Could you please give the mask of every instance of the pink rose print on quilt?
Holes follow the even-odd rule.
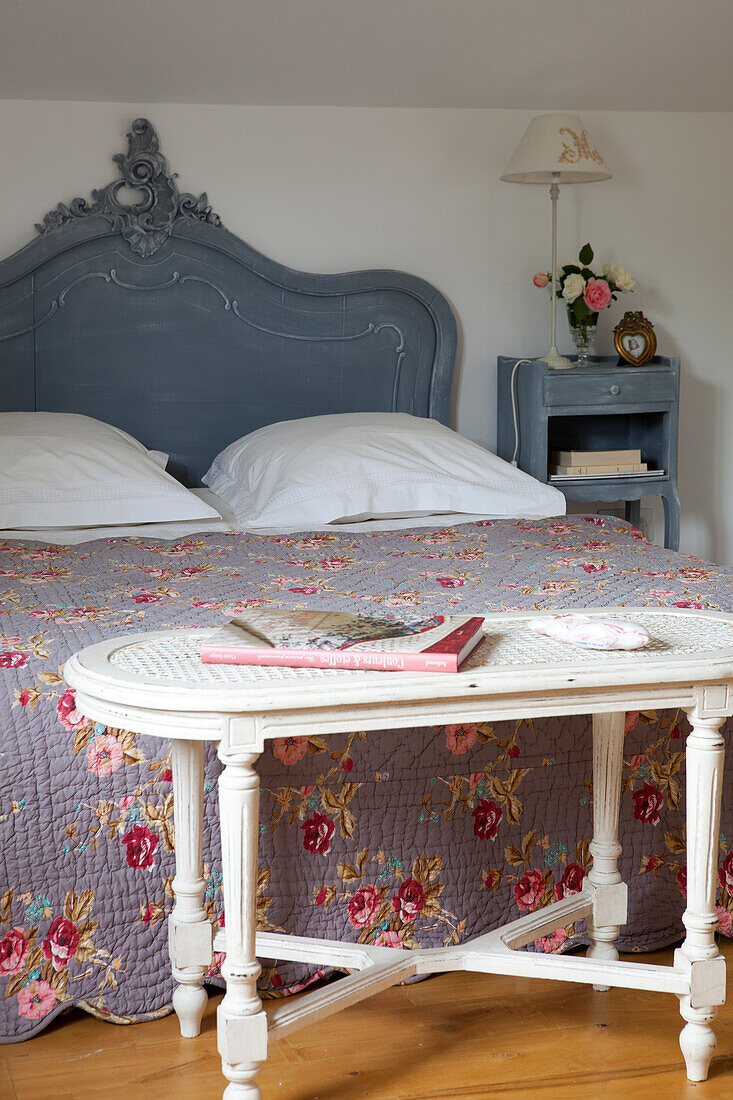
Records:
[[[545,881],[541,871],[537,869],[530,869],[521,876],[513,888],[514,898],[519,909],[523,911],[532,911],[536,908],[541,897],[544,892]]]
[[[722,887],[733,897],[733,850],[730,850],[725,857],[721,866],[718,872],[719,880]]]
[[[659,824],[659,810],[663,804],[664,798],[657,786],[645,781],[643,787],[632,794],[635,803],[634,814],[636,819],[655,826]]]
[[[466,753],[476,742],[478,735],[478,726],[474,723],[459,725],[448,725],[445,727],[446,731],[446,746],[453,753],[457,755]]]
[[[425,903],[425,896],[423,887],[416,879],[409,877],[401,886],[396,897],[392,898],[392,908],[399,915],[403,922],[407,923],[415,920],[422,910]]]
[[[503,809],[492,800],[482,799],[472,812],[474,820],[474,835],[481,839],[494,839],[497,834],[498,825],[503,816]]]
[[[109,775],[120,767],[123,762],[123,749],[118,739],[109,734],[101,734],[93,738],[88,744],[86,750],[87,763],[88,769],[101,778]]]
[[[402,940],[396,931],[385,930],[387,931],[381,931],[374,941],[374,946],[383,946],[398,949],[405,949]]]
[[[579,893],[582,889],[582,884],[585,872],[581,866],[576,862],[572,862],[566,868],[559,883],[555,883],[554,890],[557,901],[567,897]]]
[[[86,718],[76,709],[75,696],[75,689],[67,689],[60,697],[57,704],[57,712],[61,722],[64,727],[69,730],[75,730],[86,724]]]
[[[314,854],[326,854],[330,851],[332,838],[335,828],[334,822],[325,815],[315,811],[300,827],[304,832],[303,843],[304,849]]]
[[[122,837],[122,843],[127,847],[126,860],[128,866],[133,868],[153,870],[155,853],[159,843],[158,839],[147,826],[136,825]]]
[[[567,939],[567,931],[562,927],[552,934],[541,938],[535,941],[537,947],[541,947],[545,953],[550,953],[558,950]]]
[[[15,651],[5,651],[0,653],[0,668],[23,668],[27,663],[30,656],[26,653]]]
[[[381,892],[373,885],[366,885],[357,891],[355,895],[348,902],[348,914],[350,922],[354,928],[360,929],[371,924],[381,902]]]
[[[76,951],[79,943],[80,937],[75,924],[69,919],[62,917],[57,917],[52,923],[49,929],[48,938],[43,941],[42,948],[45,958],[52,962],[54,970],[59,971],[68,966]]]
[[[305,737],[289,737],[285,738],[275,738],[273,742],[273,754],[278,759],[286,766],[290,766],[295,764],[305,756],[308,746],[308,739]]]
[[[57,997],[51,985],[47,981],[34,980],[21,989],[18,995],[18,1011],[20,1015],[31,1020],[37,1020],[48,1014],[54,1006]]]
[[[21,927],[14,927],[7,932],[0,942],[0,977],[9,977],[19,973],[23,966],[29,947],[29,941],[25,934],[25,930]]]

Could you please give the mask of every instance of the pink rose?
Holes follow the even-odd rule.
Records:
[[[544,877],[539,869],[531,869],[521,876],[513,888],[514,898],[520,910],[534,911],[544,891]]]
[[[161,595],[144,592],[140,592],[132,597],[135,603],[142,604],[162,602],[163,598]]]
[[[456,588],[464,586],[466,582],[464,579],[448,576],[435,577],[437,582],[444,588]]]
[[[29,658],[29,654],[16,651],[0,652],[0,668],[23,668],[27,663]]]
[[[625,715],[625,735],[635,728],[639,718],[639,711],[628,711]]]
[[[60,696],[57,705],[57,712],[64,727],[70,730],[78,729],[86,723],[86,718],[77,711],[75,701],[75,689],[69,689]]]
[[[304,831],[303,848],[314,854],[326,854],[330,851],[332,838],[335,828],[335,823],[325,815],[315,811],[312,816],[299,827]]]
[[[273,754],[278,759],[286,766],[290,766],[300,761],[307,752],[308,745],[308,741],[307,737],[302,736],[298,737],[276,738],[273,742]]]
[[[0,942],[0,976],[7,977],[20,973],[29,948],[29,942],[25,935],[24,929],[20,927],[14,927],[7,932]]]
[[[645,782],[642,788],[632,793],[635,804],[634,815],[636,819],[656,826],[659,822],[659,810],[663,804],[664,798],[658,788],[653,784]]]
[[[123,762],[123,750],[119,741],[113,736],[109,734],[94,736],[87,746],[86,753],[88,764],[88,770],[93,771],[98,777],[106,777],[119,768]]]
[[[296,594],[300,594],[313,595],[318,593],[318,588],[314,587],[295,587],[288,590]]]
[[[468,723],[460,725],[446,725],[446,746],[452,753],[457,755],[466,753],[475,743],[478,735],[477,724],[473,723]]]
[[[541,289],[547,286],[549,279],[546,273],[538,272],[533,277],[533,283],[536,287]]]
[[[401,886],[396,897],[392,898],[392,908],[399,915],[403,922],[407,923],[415,920],[424,907],[425,901],[423,886],[411,876]]]
[[[677,873],[676,878],[677,885],[682,895],[686,897],[687,887],[687,866],[685,865],[680,867]]]
[[[152,833],[148,827],[135,824],[132,829],[122,837],[122,843],[127,847],[126,860],[128,866],[134,868],[152,870],[154,863],[154,855],[158,845],[158,838]]]
[[[564,898],[581,892],[583,879],[585,873],[582,867],[576,862],[568,864],[559,883],[555,884],[554,889],[555,894],[558,901]]]
[[[371,923],[381,903],[381,894],[374,885],[366,885],[357,891],[348,904],[348,914],[350,922],[354,928],[359,929],[363,928]]]
[[[494,839],[497,834],[498,825],[503,815],[503,809],[493,800],[482,799],[472,813],[474,820],[474,835],[481,839]]]
[[[20,990],[18,997],[18,1010],[20,1015],[31,1020],[37,1020],[48,1014],[54,1006],[56,999],[55,993],[49,982],[34,980]]]
[[[63,917],[57,917],[52,923],[49,929],[48,938],[43,941],[42,947],[45,958],[52,961],[54,970],[60,971],[68,966],[78,947],[80,937],[75,924],[70,920]]]
[[[342,769],[346,772],[350,772],[353,770],[354,764],[352,757],[345,757],[341,764]]]
[[[583,297],[585,303],[592,312],[600,312],[609,306],[612,300],[612,296],[610,288],[607,282],[602,279],[590,278],[587,282]]]

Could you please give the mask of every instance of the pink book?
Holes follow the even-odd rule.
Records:
[[[397,621],[350,613],[306,611],[254,610],[245,616],[233,619],[227,626],[216,630],[200,649],[202,662],[212,663],[393,671],[455,672],[483,637],[483,617],[438,615],[426,620]]]

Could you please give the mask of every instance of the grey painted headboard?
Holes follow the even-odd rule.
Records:
[[[128,153],[115,156],[121,178],[93,194],[90,205],[80,198],[47,214],[34,241],[0,264],[0,410],[35,410],[83,413],[113,423],[151,447],[170,452],[170,471],[187,485],[198,485],[213,457],[231,441],[267,423],[318,414],[355,411],[403,411],[448,422],[457,330],[450,306],[434,287],[417,277],[393,271],[366,271],[335,275],[309,274],[289,269],[261,255],[225,229],[203,196],[180,194],[149,121],[138,118],[130,128]]]

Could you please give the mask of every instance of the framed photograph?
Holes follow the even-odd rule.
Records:
[[[644,315],[641,311],[627,311],[614,330],[614,344],[621,361],[633,366],[640,366],[650,361],[656,353],[657,343],[653,325]]]

